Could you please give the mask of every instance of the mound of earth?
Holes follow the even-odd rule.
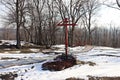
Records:
[[[2,75],[1,73],[0,78],[0,79],[5,80],[14,80],[18,75],[17,74],[9,73],[7,74]]]
[[[60,55],[55,58],[52,62],[47,62],[42,65],[42,69],[45,70],[55,71],[59,71],[73,66],[76,65],[76,58],[71,55],[65,56],[67,55],[62,54],[64,55]]]

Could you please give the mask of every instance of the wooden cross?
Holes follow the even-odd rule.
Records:
[[[66,57],[67,59],[68,51],[68,27],[66,26],[72,26],[73,27],[77,24],[74,23],[70,24],[70,22],[68,18],[65,18],[64,20],[57,24],[57,26],[64,26],[65,28],[65,51]]]

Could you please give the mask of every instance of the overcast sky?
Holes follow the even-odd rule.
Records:
[[[118,26],[120,25],[120,10],[112,8],[106,6],[102,6],[101,10],[99,11],[98,22],[99,24],[104,25],[109,25],[110,24]],[[109,3],[107,4],[111,3],[115,3],[116,0],[109,0]],[[108,3],[106,2],[105,2],[106,4]],[[117,7],[117,5],[114,6]],[[102,0],[102,1],[103,1],[104,0]]]
[[[114,25],[119,26],[120,24],[120,10],[114,9],[109,7],[103,6],[102,7],[98,12],[98,13],[97,17],[98,15],[97,20],[98,25],[103,25],[103,26],[111,24]],[[0,5],[0,16],[3,15],[4,17],[4,12],[3,14],[4,7]],[[117,0],[109,0],[109,2],[114,2]],[[0,19],[0,27],[2,26],[1,23],[2,25],[1,20],[1,16]],[[102,1],[104,1],[102,0],[100,0]],[[104,0],[105,1],[107,0]],[[107,2],[106,1],[106,3],[107,3]]]

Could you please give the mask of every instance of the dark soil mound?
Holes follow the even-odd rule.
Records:
[[[87,80],[120,80],[120,77],[89,77],[89,79]],[[84,79],[76,78],[72,77],[74,78],[68,78],[65,80],[86,80]]]
[[[67,56],[64,54],[58,56],[53,60],[62,61],[69,60],[76,61],[76,58],[72,55],[67,55]]]
[[[1,41],[0,41],[1,44],[3,42]]]
[[[83,80],[85,79],[75,78],[68,78],[65,80]]]
[[[76,61],[75,57],[71,56],[73,55],[68,55],[66,58],[66,55],[62,54],[64,55],[57,56],[54,60],[54,61],[51,62],[47,62],[42,65],[43,70],[57,71],[59,71],[73,66],[76,65]]]
[[[120,80],[120,77],[90,77],[89,80]]]
[[[0,79],[5,80],[14,80],[16,76],[17,77],[19,75],[10,73],[8,74],[0,75]]]
[[[0,49],[11,48],[11,49],[15,49],[16,47],[16,45],[9,44],[5,43],[5,44],[0,45]]]

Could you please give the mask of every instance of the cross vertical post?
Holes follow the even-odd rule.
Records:
[[[68,22],[66,17],[65,20],[66,21],[64,21],[66,25],[65,26],[65,50],[66,58],[67,60],[68,48],[68,29],[67,24]]]

